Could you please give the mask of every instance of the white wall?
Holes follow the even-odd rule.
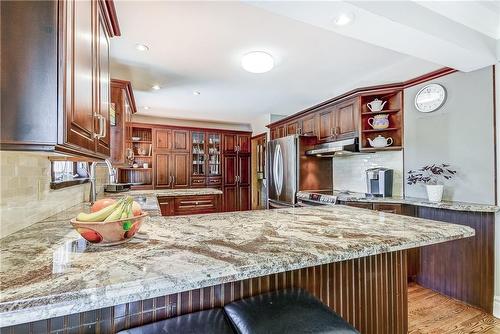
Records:
[[[356,155],[344,157],[333,158],[333,187],[337,190],[349,190],[364,193],[367,191],[366,180],[366,169],[377,167],[382,167],[394,169],[393,182],[393,196],[403,196],[403,155],[402,151],[388,151],[386,152],[379,152],[370,154]]]
[[[457,178],[445,186],[444,200],[449,200],[488,204],[493,204],[495,200],[495,177],[493,107],[493,79],[492,66],[468,73],[458,72],[404,90],[405,129],[404,146],[404,165],[406,171],[434,163],[450,163],[458,172]],[[416,94],[422,87],[431,82],[442,84],[447,89],[448,97],[446,103],[441,109],[427,114],[418,112],[414,106],[414,98]],[[406,185],[405,190],[406,196],[425,198],[426,194],[424,185]]]

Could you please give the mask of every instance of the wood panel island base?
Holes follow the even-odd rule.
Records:
[[[198,310],[216,307],[241,298],[287,287],[302,287],[313,294],[363,333],[407,333],[407,310],[406,249],[474,236],[474,230],[469,227],[342,206],[282,209],[269,211],[264,210],[171,217],[152,216],[144,224],[137,238],[119,247],[98,248],[87,244],[65,222],[86,205],[81,205],[31,226],[29,230],[0,239],[0,250],[5,256],[1,269],[0,322],[5,333],[49,332],[54,333],[109,333]]]

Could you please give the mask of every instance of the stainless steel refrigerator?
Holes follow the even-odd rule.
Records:
[[[306,151],[312,149],[317,142],[316,137],[292,135],[269,141],[267,146],[268,158],[268,208],[293,207],[296,203],[296,191],[313,190],[327,190],[333,188],[332,160],[318,157],[305,155]]]

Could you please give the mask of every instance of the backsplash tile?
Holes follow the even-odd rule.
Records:
[[[58,190],[50,190],[50,163],[47,154],[31,152],[0,151],[0,173],[1,177],[0,190],[0,238],[4,237],[75,205],[87,199],[90,188],[89,184],[78,185]],[[97,175],[98,190],[102,191],[102,185],[106,180],[106,169],[98,166]]]
[[[368,154],[364,154],[338,158],[333,158],[333,175],[334,189],[341,190],[347,190],[365,193],[367,191],[366,186],[366,169],[377,167],[384,167],[394,169],[393,184],[393,196],[403,196],[403,179],[404,175],[403,162],[403,151],[387,151]]]

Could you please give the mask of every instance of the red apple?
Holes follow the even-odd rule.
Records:
[[[115,199],[109,198],[105,198],[97,201],[93,204],[91,208],[91,212],[95,212],[99,211],[104,208],[115,203],[116,201]]]

